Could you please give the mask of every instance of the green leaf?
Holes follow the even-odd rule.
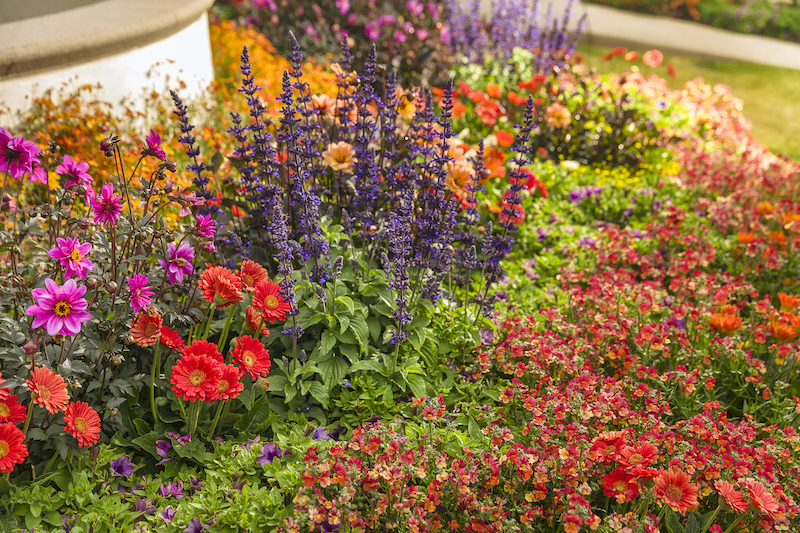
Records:
[[[322,383],[316,382],[310,382],[309,391],[312,397],[314,397],[323,407],[327,409],[329,398],[328,390]]]
[[[318,347],[319,353],[318,351],[319,356],[325,356],[332,350],[336,343],[336,337],[334,333],[329,330],[325,330],[322,335]]]
[[[382,387],[382,400],[385,405],[393,405],[394,401],[392,386],[388,384]]]
[[[321,369],[323,382],[326,384],[329,392],[335,385],[340,383],[347,373],[350,368],[350,365],[346,359],[342,357],[334,357],[326,361],[318,363],[318,365]]]
[[[342,334],[347,330],[350,325],[350,318],[346,315],[338,315],[337,317],[339,321],[340,325],[340,329],[339,330],[340,334]]]
[[[482,435],[480,426],[473,418],[469,418],[468,425],[468,432],[471,437],[476,440],[481,439]]]
[[[136,438],[131,441],[134,444],[138,446],[155,457],[160,457],[157,452],[156,446],[156,442],[159,438],[160,434],[154,431]]]
[[[344,306],[348,311],[350,315],[353,315],[355,311],[355,307],[352,298],[345,296],[340,296],[335,299],[335,304]]]
[[[379,319],[374,318],[367,321],[369,332],[370,337],[376,342],[379,341],[382,329],[382,325]]]
[[[339,344],[338,348],[342,355],[343,355],[352,363],[357,362],[359,355],[359,350],[357,346],[352,344]]]
[[[383,374],[385,374],[386,369],[382,364],[376,361],[368,360],[363,360],[357,362],[350,367],[350,372],[362,371],[373,372],[377,372]]]
[[[699,523],[696,516],[694,512],[690,513],[687,525],[685,529],[685,533],[700,533]]]
[[[426,391],[426,384],[425,380],[422,376],[418,375],[412,375],[408,380],[409,387],[410,387],[415,397],[416,398],[420,398],[425,395]]]
[[[671,507],[667,506],[666,509],[667,526],[671,533],[684,533],[684,529],[677,515]]]
[[[150,425],[146,423],[143,419],[137,418],[132,421],[139,436],[148,434],[152,429]]]
[[[173,448],[178,456],[184,458],[189,458],[194,459],[201,463],[205,462],[206,454],[204,446],[199,439],[193,439],[193,440],[184,445],[174,445]]]
[[[287,384],[289,384],[289,380],[285,377],[281,376],[269,376],[269,385],[267,390],[271,392],[283,392],[285,389]]]

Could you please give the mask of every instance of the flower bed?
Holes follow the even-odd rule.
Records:
[[[12,531],[249,531],[688,532],[792,531],[800,524],[798,358],[800,323],[798,163],[774,156],[750,137],[740,103],[726,88],[695,81],[674,92],[656,75],[595,76],[569,61],[553,72],[502,68],[528,51],[458,67],[457,81],[428,91],[380,73],[374,48],[357,74],[347,45],[334,65],[309,66],[292,40],[287,60],[262,49],[218,56],[221,72],[239,61],[241,99],[226,74],[208,100],[188,106],[173,92],[174,119],[158,94],[143,115],[115,119],[79,93],[60,106],[41,100],[18,132],[0,131],[2,253],[0,427],[0,529]],[[260,37],[226,22],[211,28],[223,46]],[[127,130],[145,117],[156,124],[136,136]],[[653,50],[644,57],[650,68],[661,69],[661,54]],[[189,119],[209,122],[196,131]]]

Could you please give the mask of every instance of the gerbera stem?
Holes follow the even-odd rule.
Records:
[[[222,401],[218,407],[214,420],[213,420],[211,428],[209,432],[209,439],[213,439],[216,428],[219,421],[224,408],[227,406],[227,401]]]
[[[151,409],[154,420],[154,424],[157,424],[159,420],[157,412],[157,408],[155,400],[155,379],[158,371],[160,375],[160,348],[161,344],[159,340],[156,344],[155,353],[151,372],[150,391],[150,399]]]
[[[232,321],[232,318],[237,305],[238,304],[234,303],[229,306],[229,310],[225,325],[220,337],[218,344],[218,348],[221,353],[224,353],[225,345]]]
[[[188,434],[193,435],[195,431],[199,417],[200,407],[200,401],[195,400],[192,403],[189,415],[188,428]]]
[[[209,310],[209,315],[204,334],[201,340],[207,340],[208,337],[216,306],[214,303],[212,303]]]
[[[710,526],[714,524],[714,521],[716,517],[720,510],[720,509],[719,505],[714,511],[712,515],[706,523],[705,528],[704,526],[700,533],[705,533],[710,527]]]

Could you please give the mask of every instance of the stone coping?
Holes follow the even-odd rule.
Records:
[[[20,77],[87,62],[151,44],[177,33],[198,20],[211,6],[214,0],[105,0],[97,3],[36,18],[0,24],[0,80]]]

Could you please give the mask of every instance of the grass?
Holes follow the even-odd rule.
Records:
[[[677,76],[676,80],[670,79],[664,66],[652,70],[669,81],[673,89],[679,88],[687,81],[700,76],[709,84],[721,83],[730,86],[734,95],[744,101],[744,113],[752,124],[751,132],[754,138],[767,145],[773,153],[782,153],[800,161],[800,71],[741,62],[665,54],[664,65],[668,62],[674,66]],[[602,61],[602,57],[610,48],[583,44],[578,47],[578,53],[583,56],[585,63],[603,73],[619,72],[628,69],[628,63],[619,57],[607,62]],[[636,63],[644,69],[640,60]],[[636,50],[641,54],[646,49]]]

